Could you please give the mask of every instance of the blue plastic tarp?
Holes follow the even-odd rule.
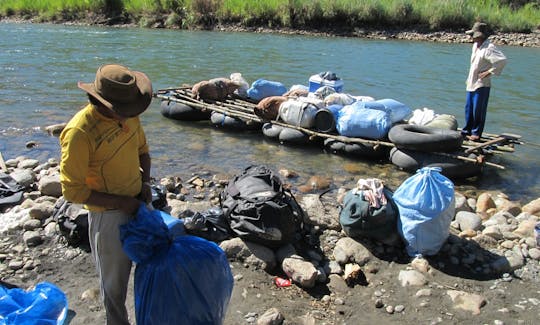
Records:
[[[63,324],[66,318],[68,309],[68,302],[66,296],[63,291],[53,284],[48,282],[44,282],[37,284],[32,290],[25,290],[18,288],[7,289],[0,285],[0,325],[59,325]]]

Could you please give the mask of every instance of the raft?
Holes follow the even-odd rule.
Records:
[[[426,127],[406,126],[398,124],[392,125],[397,128],[390,135],[394,136],[397,143],[393,143],[388,137],[381,139],[341,136],[334,131],[306,128],[286,123],[278,117],[272,121],[264,120],[255,114],[257,103],[244,99],[230,96],[224,101],[207,101],[193,98],[190,86],[185,87],[161,89],[154,93],[154,97],[161,100],[163,105],[169,106],[173,103],[200,111],[198,116],[209,116],[210,125],[221,126],[241,131],[249,130],[258,131],[264,136],[285,145],[313,144],[321,147],[323,151],[355,158],[369,160],[385,160],[406,171],[413,172],[419,168],[429,166],[441,166],[449,178],[467,178],[479,175],[486,166],[503,170],[506,167],[488,161],[489,157],[500,154],[513,153],[515,149],[515,145],[522,144],[519,135],[504,136],[484,133],[481,139],[476,142],[456,138],[455,133],[460,131],[453,127],[447,131],[433,131]],[[427,152],[421,149],[429,140],[433,133],[435,143]],[[444,148],[445,140],[452,144],[452,149]],[[419,133],[420,143],[414,137],[415,132]],[[407,135],[405,142],[399,135],[404,133]],[[451,139],[441,138],[442,135]],[[172,117],[162,114],[166,117]]]

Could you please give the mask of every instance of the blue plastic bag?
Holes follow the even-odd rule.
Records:
[[[449,226],[455,214],[455,206],[454,183],[440,173],[441,167],[425,167],[418,170],[415,175],[411,176],[400,185],[394,193],[393,199],[399,210],[398,231],[405,241],[407,252],[410,256],[427,255],[436,255],[449,236]]]
[[[366,102],[366,106],[369,108],[383,110],[389,113],[390,119],[393,124],[404,120],[412,115],[412,111],[409,107],[404,104],[393,99],[382,99],[371,102]],[[367,106],[371,104],[374,106]]]
[[[0,325],[59,325],[63,324],[66,318],[68,309],[68,304],[66,296],[58,287],[51,283],[43,282],[36,285],[33,289],[26,291],[19,288],[7,289],[0,285]]]
[[[340,135],[351,137],[359,137],[373,139],[382,139],[387,135],[389,130],[392,125],[389,114],[384,110],[384,106],[380,103],[381,110],[369,108],[365,105],[371,106],[376,105],[371,102],[359,102],[361,101],[345,106],[339,110],[338,117],[336,125],[336,129]]]
[[[287,88],[283,84],[279,82],[262,79],[259,79],[253,82],[251,86],[247,91],[248,96],[252,99],[258,101],[262,100],[264,98],[274,96],[280,96],[287,92]]]
[[[136,218],[120,228],[120,234],[124,249],[129,257],[137,263],[134,280],[136,320],[138,325],[163,324],[222,324],[233,289],[233,277],[225,253],[214,243],[202,238],[183,234],[177,230],[172,234],[173,228],[179,226],[167,216],[163,216],[164,212],[156,210],[149,210],[142,204]]]

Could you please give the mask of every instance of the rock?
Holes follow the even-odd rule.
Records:
[[[525,237],[533,237],[534,235],[534,230],[536,223],[536,221],[532,220],[525,220],[521,222],[520,223],[517,229],[512,232],[516,234],[522,238]]]
[[[35,175],[33,171],[29,169],[18,169],[9,174],[14,180],[22,186],[26,188],[30,187],[33,183],[35,179]]]
[[[429,262],[425,259],[421,257],[416,257],[411,261],[411,265],[414,269],[423,273],[427,273],[429,270]]]
[[[421,286],[426,284],[427,280],[423,274],[415,270],[401,270],[398,276],[398,279],[403,287],[408,286]]]
[[[483,235],[488,236],[496,240],[500,240],[504,237],[503,236],[498,225],[491,225],[493,226],[486,227],[482,232]]]
[[[98,303],[100,298],[100,289],[98,288],[92,288],[84,291],[81,295],[80,299],[83,301],[90,303]]]
[[[502,212],[506,212],[511,214],[512,216],[516,216],[520,214],[522,211],[522,209],[519,203],[507,200],[501,200],[497,206],[498,210]]]
[[[318,195],[313,194],[309,194],[301,197],[299,203],[305,213],[308,223],[321,227],[321,229],[341,230],[341,227],[339,223],[339,213],[337,207],[332,205],[323,205]]]
[[[47,133],[54,136],[59,136],[65,127],[67,123],[62,123],[58,124],[50,125],[46,127],[45,126],[45,131],[49,132]]]
[[[44,202],[36,204],[28,210],[28,214],[30,218],[40,220],[42,221],[46,219],[51,216],[53,212],[54,206],[52,203],[48,202]]]
[[[304,288],[310,288],[314,287],[316,282],[318,273],[316,268],[314,267],[312,263],[300,259],[294,258],[285,258],[282,263],[282,268],[285,273],[296,283],[300,286]]]
[[[494,238],[481,234],[474,237],[471,239],[473,240],[481,246],[485,248],[496,248],[498,244],[497,240],[494,239]]]
[[[430,289],[421,289],[417,291],[415,295],[417,297],[428,297],[432,295],[432,290]]]
[[[455,212],[457,213],[461,211],[468,211],[468,212],[472,211],[472,210],[467,201],[467,198],[462,194],[458,192],[455,192]]]
[[[323,267],[325,271],[326,274],[342,274],[343,272],[343,270],[340,264],[337,262],[333,260],[332,260],[324,263]]]
[[[486,212],[491,208],[496,208],[496,205],[492,197],[489,193],[483,193],[479,195],[479,196],[476,203],[476,212]]]
[[[23,240],[28,247],[32,247],[40,245],[43,241],[43,239],[39,232],[35,231],[25,231],[23,235]]]
[[[34,230],[40,228],[41,228],[41,221],[37,219],[27,219],[22,225],[23,229],[26,230]]]
[[[479,295],[475,294],[471,294],[463,291],[453,290],[448,290],[447,293],[451,298],[454,304],[454,308],[457,308],[472,312],[475,316],[476,315],[480,314],[480,310],[486,303],[485,298]]]
[[[508,261],[510,270],[512,271],[516,270],[520,268],[524,265],[525,261],[523,256],[520,254],[522,253],[518,254],[517,253],[513,251],[508,253],[508,255],[505,254],[506,258]]]
[[[19,163],[18,168],[23,169],[32,169],[38,166],[40,162],[38,161],[40,160],[32,159],[24,159]]]
[[[482,220],[476,213],[465,211],[461,211],[456,214],[455,219],[459,224],[460,228],[462,231],[467,230],[475,230],[475,231],[480,229],[482,225]]]
[[[333,254],[336,261],[341,264],[345,264],[348,262],[355,262],[361,266],[367,263],[371,259],[371,254],[367,248],[360,243],[349,237],[345,237],[338,240],[334,249]]]
[[[540,216],[540,198],[538,198],[528,203],[522,207],[522,211],[524,212],[531,213],[529,214]]]
[[[281,313],[277,308],[271,308],[267,310],[257,319],[257,325],[278,325],[282,324],[284,320],[284,316]]]
[[[60,197],[62,194],[62,190],[60,180],[60,175],[58,174],[55,174],[51,175],[47,175],[43,177],[39,180],[38,187],[39,191],[43,194],[41,195],[46,195],[56,197]]]
[[[536,261],[540,260],[540,249],[536,248],[532,248],[530,249],[529,249],[528,253],[531,259],[536,260]]]
[[[333,292],[341,293],[345,293],[349,291],[349,288],[346,283],[344,279],[340,276],[336,274],[330,274],[328,277],[329,281],[328,286]]]

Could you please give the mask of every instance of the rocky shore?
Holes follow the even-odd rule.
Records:
[[[248,28],[241,26],[233,26],[229,25],[225,26],[218,25],[213,29],[220,31],[246,32],[269,33],[333,37],[337,36],[344,37],[353,37],[385,40],[390,39],[416,41],[436,42],[447,43],[471,43],[471,37],[465,34],[465,31],[457,33],[452,31],[424,31],[400,29],[386,29],[358,28],[351,31],[335,30],[321,31],[282,29],[274,29],[259,27]],[[540,31],[538,29],[530,33],[496,33],[490,36],[490,38],[494,44],[527,47],[540,47]]]
[[[501,192],[483,192],[475,198],[456,192],[455,217],[450,227],[450,237],[436,256],[411,259],[400,244],[388,245],[373,241],[347,237],[341,230],[339,222],[339,203],[343,194],[355,184],[345,184],[338,189],[326,192],[333,181],[315,177],[306,181],[302,191],[293,188],[296,198],[306,213],[305,223],[309,225],[309,243],[285,246],[276,250],[233,238],[221,242],[220,246],[228,256],[236,283],[224,324],[371,324],[375,323],[468,324],[535,324],[540,316],[540,252],[533,229],[540,218],[540,198],[524,204],[510,200]],[[43,281],[54,283],[66,293],[69,303],[68,324],[98,324],[104,322],[104,312],[100,303],[97,277],[90,254],[82,249],[68,246],[60,235],[52,214],[54,205],[61,193],[58,162],[54,157],[46,162],[19,157],[5,161],[10,176],[25,188],[22,200],[15,205],[1,206],[0,223],[0,279],[4,285],[29,288]],[[218,204],[218,196],[231,175],[213,175],[201,173],[184,180],[179,177],[169,177],[154,181],[167,189],[168,212],[178,218],[186,209],[202,212]],[[296,175],[295,171],[279,170],[285,184]],[[131,291],[128,301],[133,321],[133,297]],[[292,285],[283,284],[275,279],[291,280]]]
[[[214,26],[205,28],[215,31],[230,32],[241,32],[272,33],[294,35],[303,35],[333,37],[355,37],[360,38],[385,40],[390,39],[450,43],[471,43],[470,37],[463,32],[449,31],[440,31],[396,29],[376,29],[368,27],[364,28],[356,28],[353,30],[331,29],[322,31],[284,28],[250,27],[246,27],[238,24],[234,25],[218,24]],[[494,44],[527,47],[540,47],[540,29],[536,29],[530,33],[506,33],[498,32],[489,37]],[[53,22],[68,25],[89,25],[113,27],[138,27],[135,23],[126,24],[120,21],[115,23],[105,17],[95,16],[91,16],[86,19],[78,21],[67,21]],[[35,19],[9,18],[0,18],[1,22],[22,23],[34,23]],[[157,18],[155,23],[149,27],[158,29],[167,28],[164,23],[166,17]],[[199,27],[195,27],[192,29],[199,29]]]

